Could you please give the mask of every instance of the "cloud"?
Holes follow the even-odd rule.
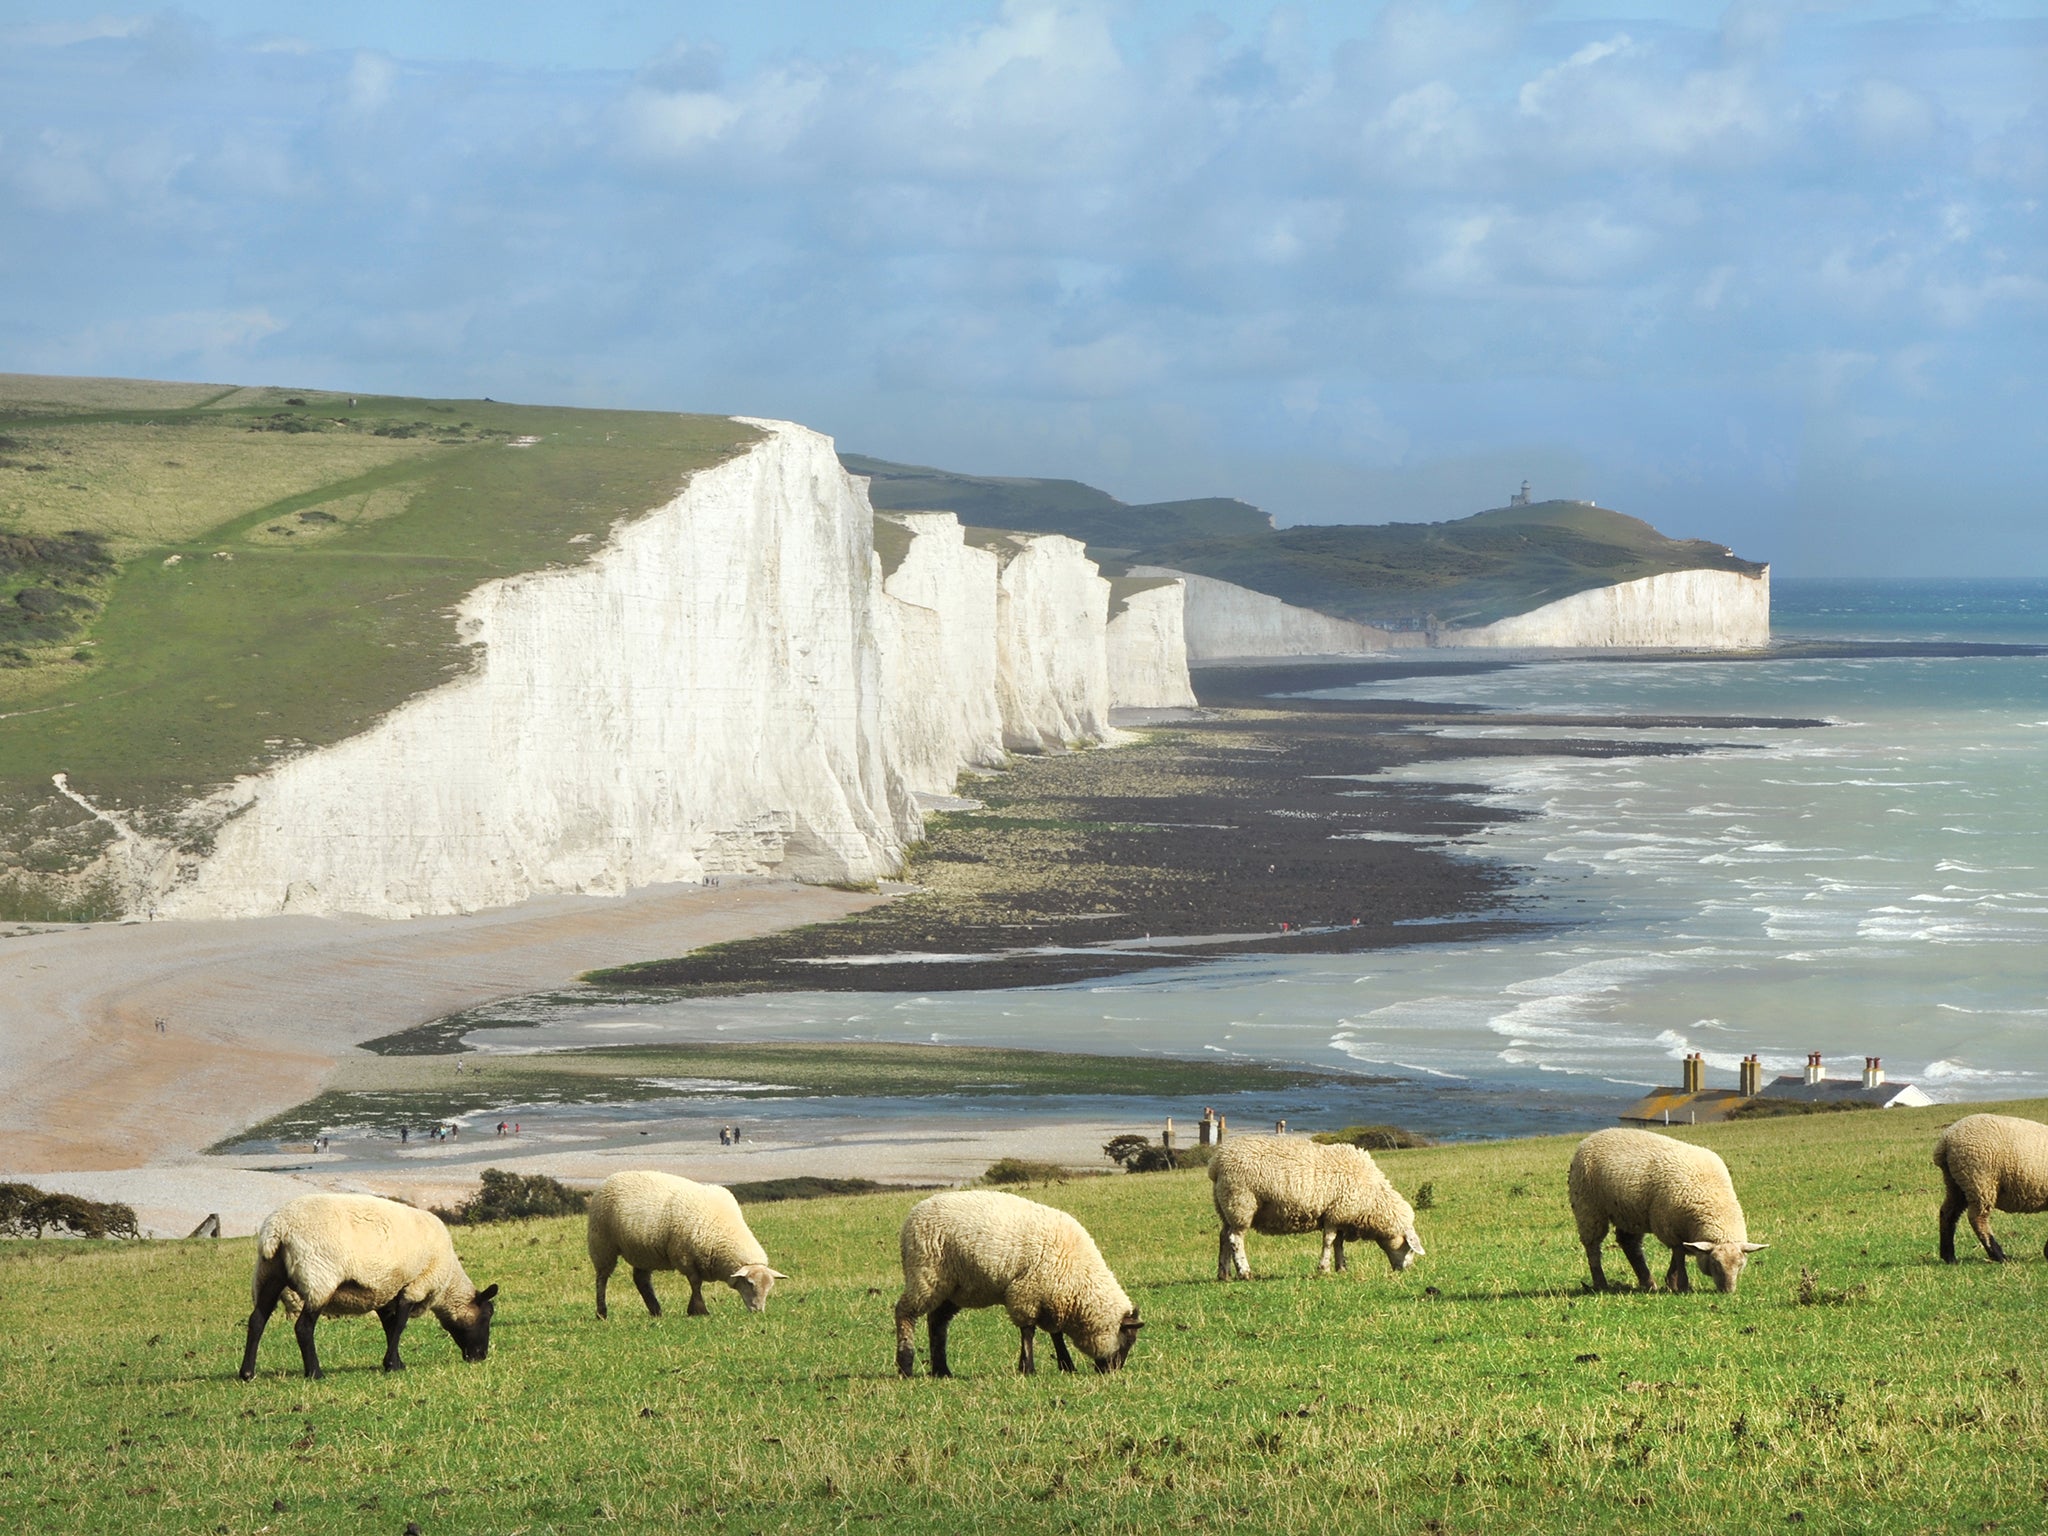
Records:
[[[1767,543],[1800,442],[1859,442],[1879,423],[1927,421],[1926,436],[1886,432],[1896,454],[1977,452],[2008,418],[1985,402],[2048,388],[2048,110],[2026,69],[2048,58],[2048,26],[1951,16],[1883,23],[1860,11],[1738,3],[1713,26],[1673,23],[1669,6],[1612,5],[1604,22],[1505,0],[1392,0],[1347,27],[1335,9],[1176,20],[1111,4],[944,6],[927,33],[881,33],[861,48],[760,49],[737,10],[619,71],[518,68],[415,57],[389,33],[342,51],[149,17],[13,33],[0,56],[0,219],[23,236],[0,249],[0,337],[47,368],[253,377],[799,415],[881,452],[1006,472],[1107,472],[1134,498],[1233,491],[1290,518],[1349,515],[1346,485],[1422,498],[1402,516],[1442,515],[1522,461],[1671,507],[1675,518]]]

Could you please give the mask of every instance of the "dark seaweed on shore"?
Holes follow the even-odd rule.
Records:
[[[592,973],[598,986],[707,992],[975,990],[1078,982],[1253,953],[1331,953],[1522,934],[1557,923],[1519,903],[1513,871],[1456,847],[1456,840],[1521,813],[1481,803],[1482,786],[1375,779],[1387,767],[1486,756],[1630,756],[1697,752],[1695,745],[1590,736],[1589,731],[1680,725],[1757,729],[1819,723],[1760,718],[1542,717],[1485,712],[1490,721],[1573,731],[1573,736],[1441,740],[1426,727],[1470,721],[1471,707],[1282,697],[1354,681],[1347,668],[1268,666],[1197,673],[1204,711],[1119,750],[1016,759],[1006,771],[962,783],[986,808],[932,818],[905,874],[920,890],[843,920],[700,949],[682,957]],[[1502,662],[1459,662],[1453,670],[1493,669]]]

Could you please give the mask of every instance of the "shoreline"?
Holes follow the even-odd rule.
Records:
[[[314,1094],[359,1042],[468,1007],[569,983],[589,966],[846,915],[885,898],[781,882],[733,882],[716,889],[657,887],[621,898],[545,897],[508,909],[398,923],[366,919],[278,917],[239,921],[13,927],[0,941],[0,985],[7,999],[0,1063],[8,1090],[0,1107],[0,1169],[12,1174],[130,1168],[198,1150]]]

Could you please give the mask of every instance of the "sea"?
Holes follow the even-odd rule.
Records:
[[[2048,656],[1868,654],[1823,658],[1793,654],[1733,660],[1542,660],[1479,673],[1392,677],[1332,691],[1331,696],[1409,698],[1587,718],[1585,736],[1695,744],[1691,756],[1467,758],[1411,770],[1525,814],[1445,845],[1452,856],[1497,861],[1518,873],[1526,935],[1341,956],[1257,956],[1064,988],[923,995],[797,994],[555,1011],[534,1029],[476,1035],[485,1050],[702,1038],[930,1041],[1298,1063],[1391,1077],[1378,1108],[1443,1136],[1488,1136],[1602,1123],[1648,1086],[1678,1082],[1680,1057],[1701,1051],[1711,1085],[1733,1086],[1738,1060],[1757,1052],[1769,1078],[1821,1052],[1831,1076],[1859,1076],[1865,1056],[1945,1102],[2048,1094]],[[2048,581],[1828,581],[1775,582],[1773,632],[1778,642],[2048,645]],[[1713,726],[1618,733],[1596,717],[1626,714],[1798,717],[1826,723],[1788,730]],[[1490,723],[1476,715],[1442,732],[1453,740],[1561,732]],[[1301,1116],[1368,1114],[1376,1105],[1302,1103]]]

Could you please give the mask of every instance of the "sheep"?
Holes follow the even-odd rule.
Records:
[[[2003,1262],[2006,1254],[1990,1229],[1989,1212],[2034,1213],[2048,1210],[2048,1126],[2028,1119],[1981,1113],[1963,1117],[1942,1131],[1936,1141],[1932,1159],[1942,1174],[1946,1193],[1939,1214],[1939,1251],[1943,1262],[1956,1263],[1955,1237],[1958,1220],[1967,1207],[1972,1228],[1991,1261]]]
[[[1060,1371],[1074,1371],[1069,1339],[1105,1373],[1122,1368],[1142,1326],[1138,1312],[1106,1264],[1087,1229],[1066,1213],[1002,1191],[972,1190],[936,1194],[916,1204],[906,1216],[900,1238],[905,1287],[895,1306],[898,1371],[906,1379],[914,1374],[914,1321],[927,1315],[932,1377],[950,1377],[946,1335],[951,1320],[960,1310],[1002,1305],[1021,1332],[1018,1372],[1035,1374],[1034,1341],[1037,1328],[1050,1330]]]
[[[1383,1249],[1394,1272],[1403,1271],[1426,1252],[1415,1230],[1413,1209],[1379,1170],[1369,1153],[1347,1144],[1320,1144],[1300,1137],[1240,1136],[1227,1143],[1209,1164],[1214,1206],[1221,1219],[1217,1279],[1251,1278],[1244,1234],[1248,1228],[1270,1236],[1321,1231],[1323,1243],[1316,1274],[1347,1270],[1345,1242],[1371,1239]]]
[[[1749,1255],[1769,1246],[1748,1241],[1745,1218],[1724,1161],[1712,1151],[1645,1130],[1615,1127],[1586,1137],[1575,1151],[1568,1174],[1569,1198],[1596,1292],[1609,1289],[1599,1253],[1611,1225],[1643,1292],[1656,1289],[1643,1252],[1644,1233],[1653,1234],[1672,1251],[1665,1287],[1680,1294],[1692,1290],[1686,1260],[1692,1254],[1720,1292],[1734,1293]]]
[[[687,1316],[709,1315],[702,1288],[706,1278],[722,1280],[740,1294],[749,1312],[763,1312],[775,1282],[789,1277],[772,1267],[729,1190],[656,1171],[628,1171],[609,1176],[589,1201],[586,1244],[596,1273],[596,1314],[601,1320],[608,1316],[606,1293],[611,1274],[622,1256],[631,1267],[633,1280],[652,1317],[663,1315],[650,1278],[655,1270],[679,1270],[691,1284]]]
[[[399,1354],[399,1339],[409,1319],[430,1310],[457,1343],[466,1362],[486,1359],[498,1285],[477,1291],[458,1259],[447,1227],[434,1214],[375,1196],[314,1192],[289,1201],[266,1217],[259,1230],[245,1352],[239,1374],[244,1381],[254,1378],[259,1341],[279,1300],[290,1290],[300,1303],[294,1329],[307,1379],[323,1378],[313,1336],[320,1316],[376,1313],[386,1334],[385,1372],[405,1369]]]

